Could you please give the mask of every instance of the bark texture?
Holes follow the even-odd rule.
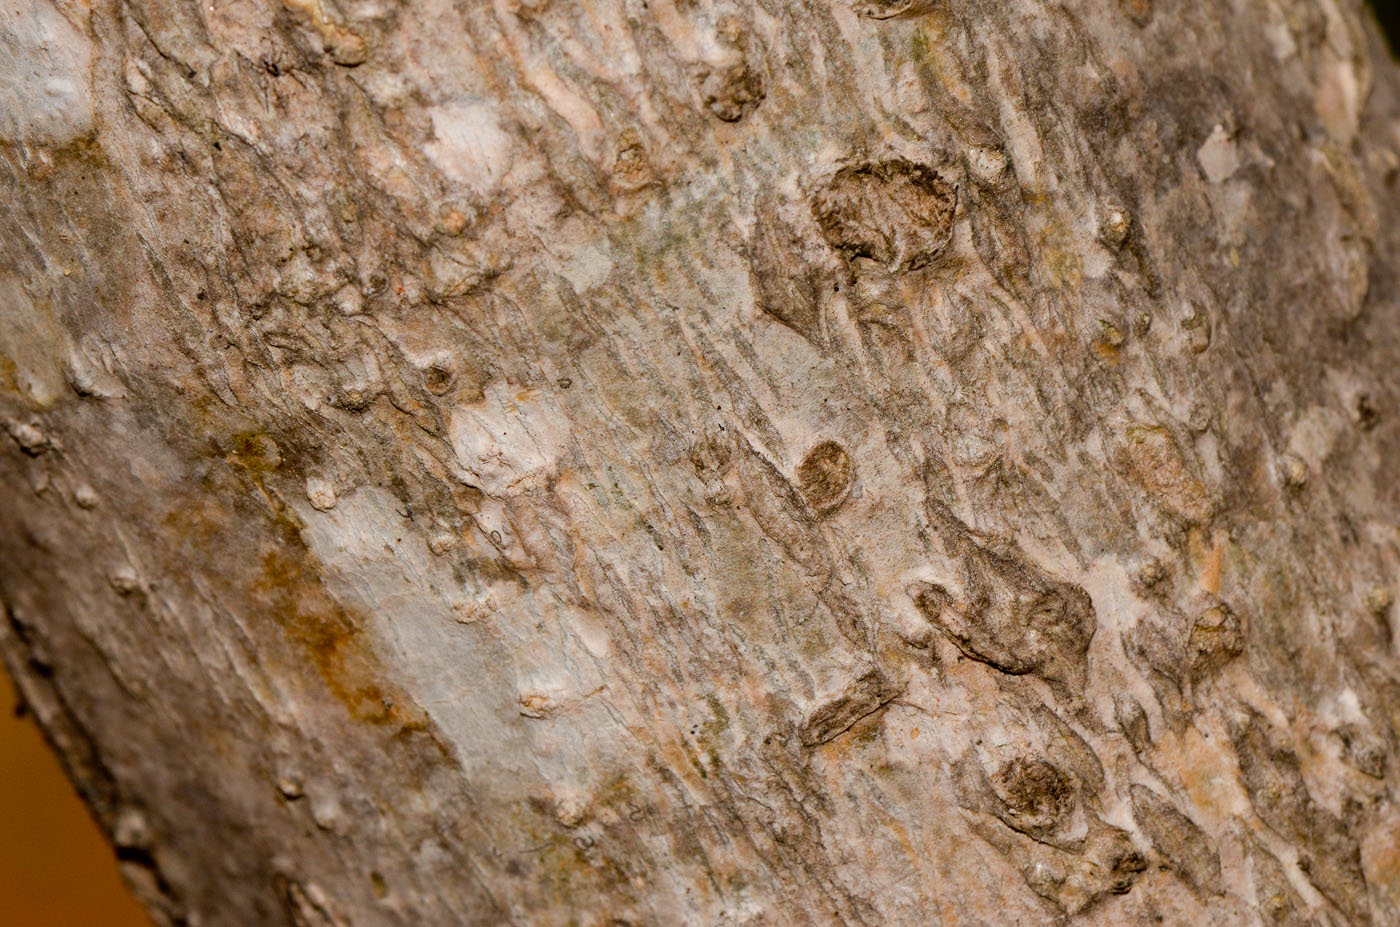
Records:
[[[192,925],[764,925],[1379,925],[1400,923],[1400,663],[1391,595],[1400,578],[1400,73],[1356,0],[226,0],[0,0],[0,585],[4,660],[115,844],[128,876],[162,923]]]

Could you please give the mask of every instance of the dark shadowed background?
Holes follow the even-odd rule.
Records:
[[[1383,30],[1389,38],[1391,51],[1395,53],[1400,46],[1400,0],[1371,0],[1370,4]]]
[[[119,876],[114,855],[29,716],[17,716],[14,688],[0,667],[0,925],[7,927],[151,927],[151,923],[126,889]]]

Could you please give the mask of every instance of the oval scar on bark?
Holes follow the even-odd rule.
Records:
[[[837,442],[825,441],[811,448],[797,469],[798,486],[807,502],[816,510],[824,513],[834,510],[845,500],[854,481],[855,471],[854,464],[847,452]]]
[[[849,163],[838,169],[814,195],[810,207],[826,242],[849,261],[868,259],[893,272],[905,272],[928,265],[943,252],[951,239],[957,203],[957,188],[934,169],[903,158]]]

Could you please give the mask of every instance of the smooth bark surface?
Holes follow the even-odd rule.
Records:
[[[0,1],[0,653],[117,847],[127,875],[162,923],[198,925],[1033,925],[1355,925],[1400,923],[1400,662],[1392,603],[1400,565],[1400,71],[1355,0],[423,0],[92,0]]]

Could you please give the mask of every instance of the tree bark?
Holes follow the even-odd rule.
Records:
[[[0,4],[0,424],[0,653],[114,845],[128,879],[162,925],[982,925],[1081,924],[1354,925],[1400,923],[1400,662],[1391,603],[1400,568],[1400,72],[1358,0],[429,0],[403,5],[369,0],[3,0]]]

